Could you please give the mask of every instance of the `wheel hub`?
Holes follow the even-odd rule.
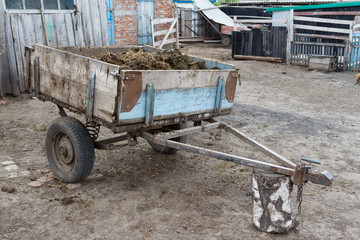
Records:
[[[62,133],[58,133],[55,137],[53,142],[54,154],[55,160],[59,168],[66,172],[71,170],[75,162],[75,155],[72,143],[69,137],[66,135]]]
[[[58,150],[60,160],[67,164],[70,164],[73,160],[74,155],[73,152],[73,148],[71,143],[67,136],[63,136],[59,141],[58,147],[59,151]]]

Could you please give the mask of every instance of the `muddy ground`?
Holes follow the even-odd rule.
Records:
[[[334,176],[334,183],[329,188],[308,183],[304,188],[303,213],[301,217],[296,215],[296,191],[292,192],[294,216],[301,222],[297,229],[285,235],[266,234],[255,229],[252,224],[251,169],[182,151],[170,156],[165,156],[154,152],[143,139],[137,146],[111,151],[96,151],[96,161],[91,177],[78,185],[69,185],[52,178],[46,159],[44,143],[46,126],[58,117],[57,109],[53,104],[31,99],[28,94],[17,98],[5,98],[7,104],[0,106],[0,162],[13,161],[20,169],[9,171],[0,165],[0,188],[13,189],[14,193],[0,191],[0,239],[302,239],[358,239],[360,235],[360,165],[359,161],[360,117],[360,86],[355,84],[355,73],[327,73],[308,71],[304,68],[264,62],[230,60],[230,49],[217,45],[200,45],[185,46],[182,51],[204,57],[217,59],[235,64],[241,71],[242,86],[237,89],[236,100],[232,113],[223,119],[253,138],[288,158],[297,162],[302,156],[319,160],[323,163],[318,169],[330,171]],[[201,134],[190,138],[188,142],[248,157],[265,160],[269,159],[224,133],[219,137],[215,131],[210,134]],[[111,136],[110,132],[103,127],[101,137]]]

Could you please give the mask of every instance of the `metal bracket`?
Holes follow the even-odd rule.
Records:
[[[154,108],[155,96],[155,92],[154,87],[152,83],[148,83],[150,84],[147,84],[146,94],[146,98],[145,115],[145,122],[146,126],[151,126],[153,122]]]
[[[214,113],[222,114],[221,113],[222,101],[224,94],[225,87],[224,86],[224,79],[221,77],[219,77],[217,89],[215,103]]]
[[[96,77],[95,73],[92,72],[89,77],[88,92],[87,102],[86,115],[86,119],[91,120],[93,116],[94,99],[95,87],[95,83]]]
[[[296,166],[294,174],[294,181],[293,181],[295,185],[303,185],[307,182],[306,175],[308,172],[308,166],[304,164],[303,164]]]
[[[35,96],[38,96],[40,93],[40,76],[39,61],[39,57],[37,57],[36,59],[35,57],[34,64],[34,86]]]

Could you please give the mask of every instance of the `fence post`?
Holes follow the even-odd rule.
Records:
[[[292,9],[289,11],[287,27],[288,29],[287,43],[286,50],[286,63],[289,64],[290,64],[291,56],[291,45],[294,38],[294,30],[293,25],[294,19],[293,21],[294,13],[293,9]]]

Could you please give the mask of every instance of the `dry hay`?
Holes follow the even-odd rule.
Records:
[[[196,62],[191,60],[189,56],[181,54],[180,50],[166,50],[162,52],[146,52],[140,48],[132,48],[126,52],[119,55],[106,51],[98,55],[95,59],[120,66],[124,70],[188,70],[207,69],[204,61],[200,61]]]

